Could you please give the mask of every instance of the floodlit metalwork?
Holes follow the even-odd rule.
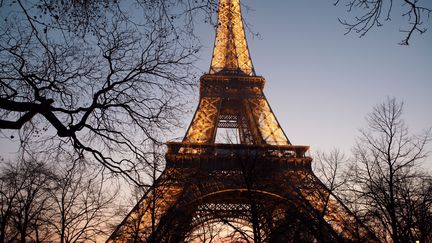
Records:
[[[219,114],[219,110],[221,99],[219,98],[203,97],[201,99],[193,120],[188,131],[186,136],[183,142],[190,143],[210,143],[214,142],[214,136],[216,128],[215,126]]]
[[[286,145],[290,144],[290,143],[284,132],[280,126],[265,97],[260,99],[249,99],[248,101],[251,112],[249,113],[253,115],[254,120],[258,126],[261,135],[266,144],[277,145]]]
[[[154,228],[161,223],[160,221],[169,209],[176,203],[184,188],[180,184],[168,179],[167,175],[174,175],[179,172],[173,170],[166,170],[165,172],[145,194],[143,198],[138,203],[130,212],[117,228],[113,234],[108,240],[108,242],[145,242],[153,236]]]
[[[243,26],[243,22],[241,12],[240,0],[220,0],[219,2],[217,34],[216,36],[212,60],[210,70],[210,74],[215,74],[221,72],[227,72],[242,73],[246,75],[255,75],[253,65],[251,60]]]
[[[264,95],[263,90],[265,82],[264,78],[256,76],[238,76],[234,74],[224,75],[212,75],[205,75],[201,77],[200,103],[184,139],[183,142],[188,143],[213,143],[219,128],[232,128],[238,130],[240,144],[260,144],[283,145],[290,145],[290,142],[282,129],[270,107]]]
[[[377,242],[376,238],[356,218],[324,185],[313,173],[311,167],[312,158],[308,156],[308,146],[292,145],[279,124],[263,92],[266,79],[255,75],[246,42],[240,10],[239,0],[220,0],[218,16],[219,21],[210,72],[200,78],[200,101],[191,123],[182,142],[172,142],[167,144],[166,167],[162,174],[110,237],[108,242],[173,242],[198,241],[200,234],[211,232],[204,229],[206,225],[223,226],[225,234],[230,225],[238,225],[248,231],[247,235],[261,242]],[[235,130],[239,140],[229,140],[224,143],[215,143],[219,131],[226,129]]]

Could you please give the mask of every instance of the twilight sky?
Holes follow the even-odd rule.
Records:
[[[365,115],[370,112],[374,105],[383,101],[386,96],[393,96],[405,102],[404,118],[411,132],[417,133],[424,129],[432,126],[432,28],[421,36],[414,34],[410,46],[397,45],[405,35],[398,30],[407,24],[401,16],[400,6],[395,6],[392,15],[392,22],[385,22],[383,27],[371,30],[365,37],[360,38],[355,33],[344,35],[345,30],[336,18],[350,16],[342,4],[334,8],[333,1],[312,0],[290,1],[283,0],[263,1],[244,0],[243,3],[254,9],[248,12],[243,7],[243,15],[253,31],[261,35],[260,39],[248,36],[249,47],[256,73],[265,77],[267,81],[264,91],[268,100],[282,127],[293,144],[302,145],[310,145],[312,154],[318,150],[326,151],[332,148],[339,148],[348,154],[358,133],[358,129],[365,126]],[[196,64],[203,72],[208,72],[215,35],[213,28],[206,24],[197,24],[197,31],[205,48],[200,53],[201,60]],[[10,157],[15,147],[10,140],[1,139],[0,144],[1,156]],[[192,111],[185,118],[185,127],[179,131],[179,136],[183,136],[198,102],[198,91],[191,103]],[[426,3],[432,8],[432,0],[420,0]]]
[[[318,150],[326,150],[337,148],[349,153],[359,129],[367,125],[364,118],[374,105],[383,101],[388,96],[393,96],[405,102],[404,118],[412,133],[417,133],[432,125],[432,28],[421,36],[415,35],[409,46],[397,45],[404,36],[399,30],[405,24],[396,5],[392,17],[393,22],[385,22],[381,28],[372,30],[365,36],[360,38],[354,33],[344,36],[345,28],[338,22],[337,17],[348,16],[343,5],[334,7],[331,1],[314,0],[298,1],[255,1],[242,1],[254,10],[242,9],[244,18],[250,25],[253,31],[261,34],[261,39],[248,37],[249,48],[256,73],[265,77],[267,82],[264,92],[282,127],[293,144],[310,145],[312,154]],[[206,25],[202,25],[199,30],[205,47],[201,55],[201,61],[197,64],[204,72],[208,72],[214,40],[214,31]],[[192,114],[185,119],[188,125]],[[422,1],[428,3],[432,8],[432,2]]]

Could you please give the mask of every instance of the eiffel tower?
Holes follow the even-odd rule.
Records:
[[[219,0],[218,23],[215,44],[209,73],[200,77],[200,97],[199,104],[192,121],[182,142],[167,142],[166,167],[159,178],[111,235],[107,242],[210,242],[215,236],[210,234],[219,234],[219,242],[226,242],[223,237],[234,237],[230,241],[245,242],[378,242],[373,235],[326,187],[313,173],[311,167],[312,158],[308,156],[308,146],[292,145],[279,124],[263,92],[265,79],[255,74],[245,35],[239,0]],[[222,130],[227,132],[224,139]]]

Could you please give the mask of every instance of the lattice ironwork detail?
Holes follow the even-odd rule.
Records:
[[[270,175],[260,168],[255,168],[255,172],[234,170],[233,171],[215,170],[208,173],[203,170],[176,170],[168,169],[131,212],[109,239],[109,242],[151,242],[152,238],[157,242],[183,242],[185,236],[200,224],[215,221],[243,222],[251,224],[252,213],[251,201],[258,206],[255,212],[258,218],[267,242],[271,239],[278,239],[276,230],[284,227],[291,219],[296,224],[300,222],[306,226],[312,235],[324,234],[324,239],[329,242],[336,242],[355,241],[359,239],[369,242],[377,242],[370,234],[367,228],[360,224],[350,211],[315,177],[311,171],[299,168],[295,169],[275,171]],[[253,179],[253,188],[246,188],[248,177]],[[269,163],[264,157],[261,161],[256,161],[256,166]],[[213,164],[218,161],[212,160]],[[180,161],[171,161],[175,163]]]
[[[255,121],[258,128],[261,136],[263,140],[264,140],[266,144],[277,145],[287,145],[291,144],[284,132],[280,126],[274,114],[265,98],[259,99],[247,99],[247,105],[250,109],[249,113],[253,116],[253,120]]]
[[[178,198],[182,193],[184,188],[178,182],[167,179],[176,175],[167,170],[145,194],[143,197],[130,212],[123,221],[116,229],[113,234],[109,239],[108,242],[123,242],[137,241],[142,241],[145,239],[149,239],[154,231],[153,227],[159,224],[160,220],[173,205],[177,202]]]
[[[221,128],[239,128],[239,120],[242,118],[237,115],[220,115],[219,118],[218,127]]]
[[[187,143],[210,143],[214,142],[215,132],[220,105],[221,99],[219,98],[213,98],[205,97],[200,99],[200,103],[198,107],[192,122],[189,128],[183,141]]]
[[[328,190],[326,186],[314,175],[310,173],[304,175],[304,179],[305,183],[303,187],[300,188],[299,192],[304,199],[310,203],[313,208],[322,214],[323,219],[330,224],[334,230],[347,239],[355,238],[355,234],[362,235],[366,235],[369,233],[367,228],[363,227],[358,227],[358,224],[351,223],[359,221],[346,206],[342,204],[340,200]]]
[[[292,145],[280,125],[263,93],[265,78],[255,75],[244,32],[239,0],[219,0],[218,26],[210,73],[202,76],[200,80],[200,101],[191,123],[182,142],[171,142],[167,144],[166,167],[161,176],[113,233],[107,242],[185,242],[188,234],[201,224],[217,221],[250,224],[257,221],[260,229],[254,228],[264,237],[261,242],[313,242],[315,237],[321,237],[321,242],[377,242],[376,238],[356,218],[321,182],[313,173],[311,167],[312,158],[307,155],[308,146]],[[215,143],[217,128],[226,129],[236,129],[240,138],[238,144],[226,143]],[[294,229],[300,232],[301,239],[293,239]]]
[[[248,75],[256,75],[251,60],[243,26],[243,22],[241,13],[240,0],[220,0],[219,2],[218,23],[214,49],[213,54],[210,71],[210,74],[215,74],[219,72],[234,73],[242,73]]]

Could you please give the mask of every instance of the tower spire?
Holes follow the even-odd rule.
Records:
[[[243,74],[250,76],[255,76],[255,73],[247,44],[241,12],[240,0],[219,0],[218,21],[217,30],[210,70],[210,74],[215,74],[220,72],[224,73]]]

